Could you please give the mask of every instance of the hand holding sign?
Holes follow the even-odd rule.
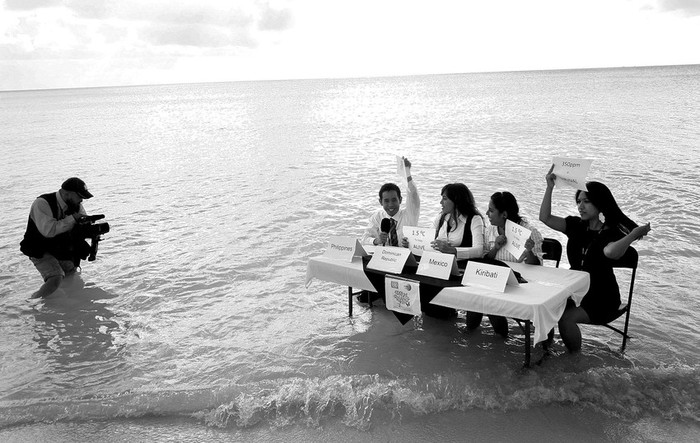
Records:
[[[397,175],[402,179],[403,183],[407,186],[409,181],[407,180],[410,175],[411,162],[404,157],[396,155],[397,171]]]
[[[522,256],[526,249],[526,242],[530,237],[532,231],[510,220],[506,220],[505,230],[507,242],[505,246],[506,250],[518,259]]]
[[[548,181],[552,172],[556,177],[556,182],[561,183],[579,190],[586,191],[586,180],[592,161],[589,159],[583,159],[555,157],[553,161],[553,169],[547,177]]]
[[[421,257],[424,251],[433,251],[433,249],[430,245],[432,233],[433,235],[432,229],[409,226],[403,226],[403,234],[408,242],[408,247],[412,253]]]

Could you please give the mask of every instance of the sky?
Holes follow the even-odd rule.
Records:
[[[0,91],[9,90],[282,79],[360,77],[456,73],[689,64],[700,64],[700,0],[243,0],[0,0]]]

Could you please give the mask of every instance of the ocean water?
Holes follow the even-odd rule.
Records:
[[[0,240],[0,436],[1,441],[329,441],[463,441],[468,439],[602,441],[691,441],[700,438],[699,265],[700,66],[661,67],[477,74],[360,79],[254,82],[8,92],[0,92],[0,207],[4,208]],[[519,200],[521,211],[546,236],[566,240],[537,221],[547,171],[554,155],[593,158],[590,178],[606,182],[629,217],[652,226],[651,235],[635,244],[640,256],[627,350],[620,354],[621,337],[605,328],[583,326],[583,353],[568,356],[559,340],[554,354],[528,370],[522,369],[524,335],[513,321],[507,341],[495,336],[487,320],[477,332],[466,333],[463,314],[452,320],[425,318],[402,325],[382,307],[355,306],[355,316],[348,318],[346,288],[320,281],[304,286],[307,260],[322,253],[330,235],[360,235],[371,212],[378,207],[376,192],[385,181],[396,181],[394,155],[409,157],[422,202],[421,224],[428,226],[439,210],[440,188],[448,182],[466,182],[484,212],[492,192],[509,189]],[[104,213],[112,229],[102,240],[96,262],[84,262],[81,275],[66,280],[59,292],[44,300],[29,299],[42,283],[37,270],[18,250],[32,200],[74,175],[84,178],[95,197],[84,204],[89,214]],[[576,213],[572,188],[556,188],[552,211],[563,216]]]

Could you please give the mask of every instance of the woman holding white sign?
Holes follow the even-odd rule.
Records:
[[[543,236],[530,223],[519,215],[519,206],[515,197],[509,192],[495,192],[491,197],[486,214],[491,224],[485,230],[486,257],[502,261],[521,262],[538,265],[542,264],[543,253],[542,248]],[[515,256],[505,247],[507,243],[506,224],[508,220],[530,231],[530,236],[524,243],[524,253],[519,257]]]
[[[542,235],[524,219],[519,215],[519,206],[516,199],[512,193],[506,191],[494,193],[491,197],[486,215],[491,225],[485,228],[485,258],[513,262],[523,262],[538,265],[542,265]],[[529,236],[524,243],[524,252],[518,257],[514,256],[510,248],[506,247],[508,242],[506,227],[508,221],[512,222],[530,232]],[[502,316],[488,315],[489,319],[496,333],[507,338],[509,328],[507,318]],[[482,313],[468,311],[466,315],[466,323],[469,331],[479,327],[483,317]]]
[[[561,337],[569,352],[578,352],[581,347],[581,334],[578,324],[606,324],[616,318],[621,303],[619,289],[612,266],[614,261],[623,257],[631,243],[649,233],[651,229],[649,223],[639,226],[622,212],[609,189],[603,183],[589,181],[586,185],[587,191],[577,190],[575,197],[580,216],[557,217],[551,214],[551,199],[557,176],[552,173],[553,166],[546,175],[547,186],[540,209],[540,220],[552,229],[562,232],[568,237],[567,248],[567,256],[572,269],[586,271],[590,276],[590,288],[578,308],[570,298],[558,324]]]

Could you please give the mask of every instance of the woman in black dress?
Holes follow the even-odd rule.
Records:
[[[611,192],[604,184],[597,182],[586,183],[587,191],[576,191],[576,201],[580,217],[570,216],[563,218],[551,214],[551,199],[556,177],[552,172],[553,166],[546,176],[547,186],[540,209],[540,220],[552,229],[562,232],[568,237],[567,254],[571,269],[585,271],[590,274],[590,288],[578,307],[570,299],[558,324],[561,337],[570,352],[578,352],[581,347],[581,334],[578,324],[605,324],[617,317],[620,304],[619,288],[613,270],[614,261],[623,256],[632,242],[646,235],[651,229],[649,223],[640,227],[625,215],[618,206]]]

